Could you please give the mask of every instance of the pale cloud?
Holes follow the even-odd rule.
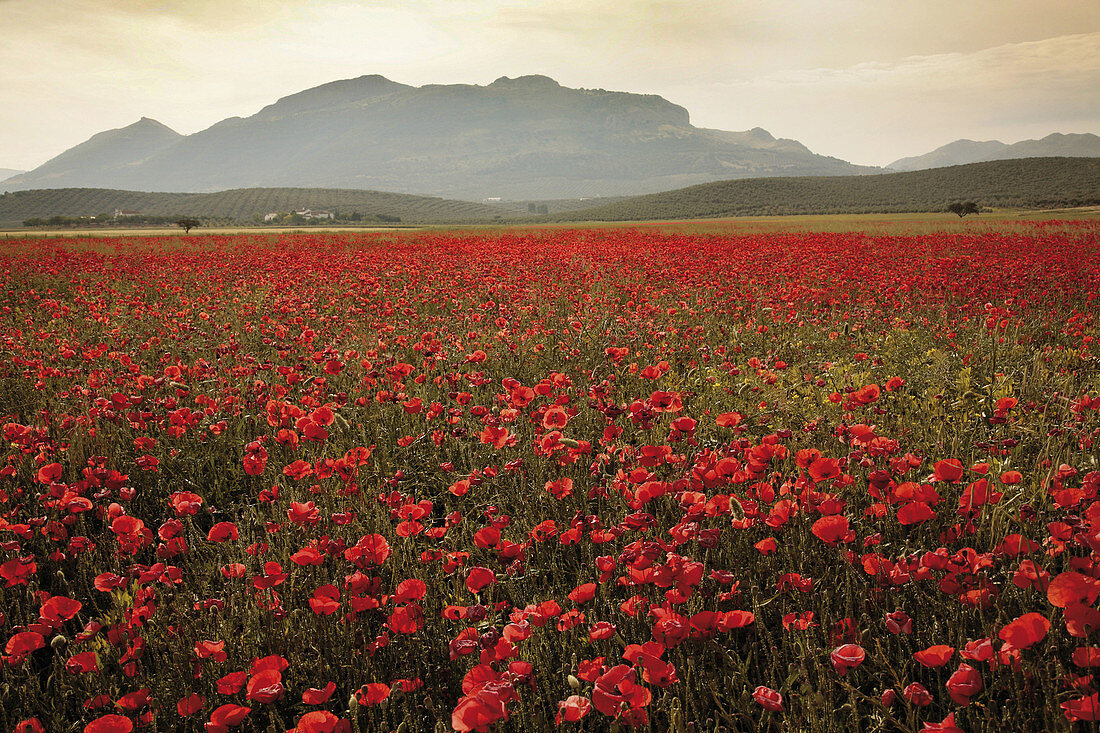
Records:
[[[229,116],[247,116],[280,97],[335,79],[378,73],[404,83],[487,83],[498,77],[542,72],[567,85],[660,94],[689,110],[696,125],[728,129],[763,126],[777,135],[799,139],[818,152],[876,165],[962,137],[1015,139],[1055,131],[1100,131],[1099,65],[1100,3],[1075,0],[924,0],[915,3],[890,0],[451,0],[69,0],[0,0],[0,167],[32,167],[101,130],[130,124],[144,114],[189,134]]]
[[[738,83],[700,86],[694,93],[699,99],[740,99],[742,106],[735,117],[737,123],[747,123],[750,117],[777,134],[798,139],[815,150],[860,163],[882,165],[905,155],[920,154],[958,138],[1001,139],[1007,143],[1055,132],[1100,132],[1100,32],[997,46],[972,53],[954,53],[909,57],[893,63],[867,62],[844,68],[793,69]],[[695,123],[709,125],[731,120],[725,108],[700,101]]]

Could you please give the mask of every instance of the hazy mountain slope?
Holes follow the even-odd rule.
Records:
[[[79,185],[137,190],[203,191],[262,186],[331,187],[400,191],[470,199],[489,198],[538,199],[633,194],[674,188],[697,182],[766,175],[827,175],[876,171],[812,153],[796,141],[776,140],[767,131],[728,132],[691,127],[687,110],[658,96],[567,88],[544,76],[502,78],[488,85],[429,85],[413,88],[373,75],[328,84],[280,99],[249,118],[230,118],[146,155],[126,153],[124,166],[96,156],[80,167],[72,164],[98,136],[16,180],[20,189]]]
[[[986,161],[1038,157],[1100,157],[1100,137],[1092,134],[1068,134],[1054,133],[1039,140],[1031,139],[1009,145],[999,141],[976,142],[971,140],[958,140],[921,156],[902,158],[890,164],[887,168],[898,171],[908,171]]]
[[[2,183],[7,179],[25,172],[23,170],[4,168],[0,168],[0,183]]]
[[[32,171],[18,175],[4,182],[6,190],[65,187],[93,186],[102,180],[111,180],[129,175],[153,155],[182,140],[183,136],[153,119],[144,118],[127,127],[102,132],[50,160]]]
[[[911,172],[902,172],[871,176],[766,178],[719,182],[626,199],[613,204],[570,212],[555,218],[565,220],[614,221],[678,219],[765,215],[945,211],[951,201],[971,200],[983,206],[1031,208],[1045,208],[1100,205],[1100,158],[1036,158],[986,162]]]

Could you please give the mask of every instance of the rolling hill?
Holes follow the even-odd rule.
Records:
[[[248,118],[231,118],[184,137],[148,118],[128,127],[101,133],[29,172],[5,181],[5,190],[86,187],[149,191],[203,192],[256,187],[308,187],[383,190],[476,200],[495,198],[530,200],[630,195],[672,189],[696,183],[746,177],[790,175],[841,175],[879,171],[814,154],[797,141],[777,139],[763,129],[732,132],[692,127],[687,110],[656,95],[568,88],[545,76],[503,77],[487,85],[404,85],[376,75],[334,82],[282,98]]]
[[[574,211],[554,217],[563,221],[618,221],[772,215],[943,211],[951,201],[970,200],[987,207],[1047,208],[1100,205],[1100,158],[1037,158],[979,163],[944,168],[869,176],[768,178],[726,181],[630,198],[612,204]]]
[[[957,140],[921,156],[902,158],[888,165],[888,169],[898,171],[910,171],[987,161],[1040,157],[1100,157],[1100,137],[1092,134],[1065,134],[1055,133],[1038,140],[1033,139],[1021,141],[1011,145],[998,141],[987,141]]]
[[[14,169],[4,168],[0,168],[0,185],[5,180],[19,174],[25,173],[25,171]]]
[[[402,194],[355,190],[275,188],[239,189],[207,194],[185,193],[153,193],[88,188],[18,191],[0,195],[0,225],[17,226],[28,218],[71,217],[111,215],[115,209],[129,210],[148,216],[175,216],[204,217],[248,223],[268,212],[283,212],[306,208],[316,208],[348,213],[357,211],[365,215],[382,215],[401,218],[402,223],[479,222],[519,215],[506,209],[485,204]]]

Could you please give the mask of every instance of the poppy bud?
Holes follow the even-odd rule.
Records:
[[[582,687],[580,680],[576,677],[574,675],[570,674],[567,679],[568,683],[573,691],[579,691]]]

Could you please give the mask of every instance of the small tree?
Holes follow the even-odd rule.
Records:
[[[199,226],[201,222],[197,219],[189,218],[183,218],[176,221],[177,225],[185,230],[185,234],[189,233],[190,229]]]
[[[962,218],[969,214],[978,214],[980,210],[977,204],[972,201],[965,201],[963,202],[953,202],[946,207],[948,211],[957,215]]]

